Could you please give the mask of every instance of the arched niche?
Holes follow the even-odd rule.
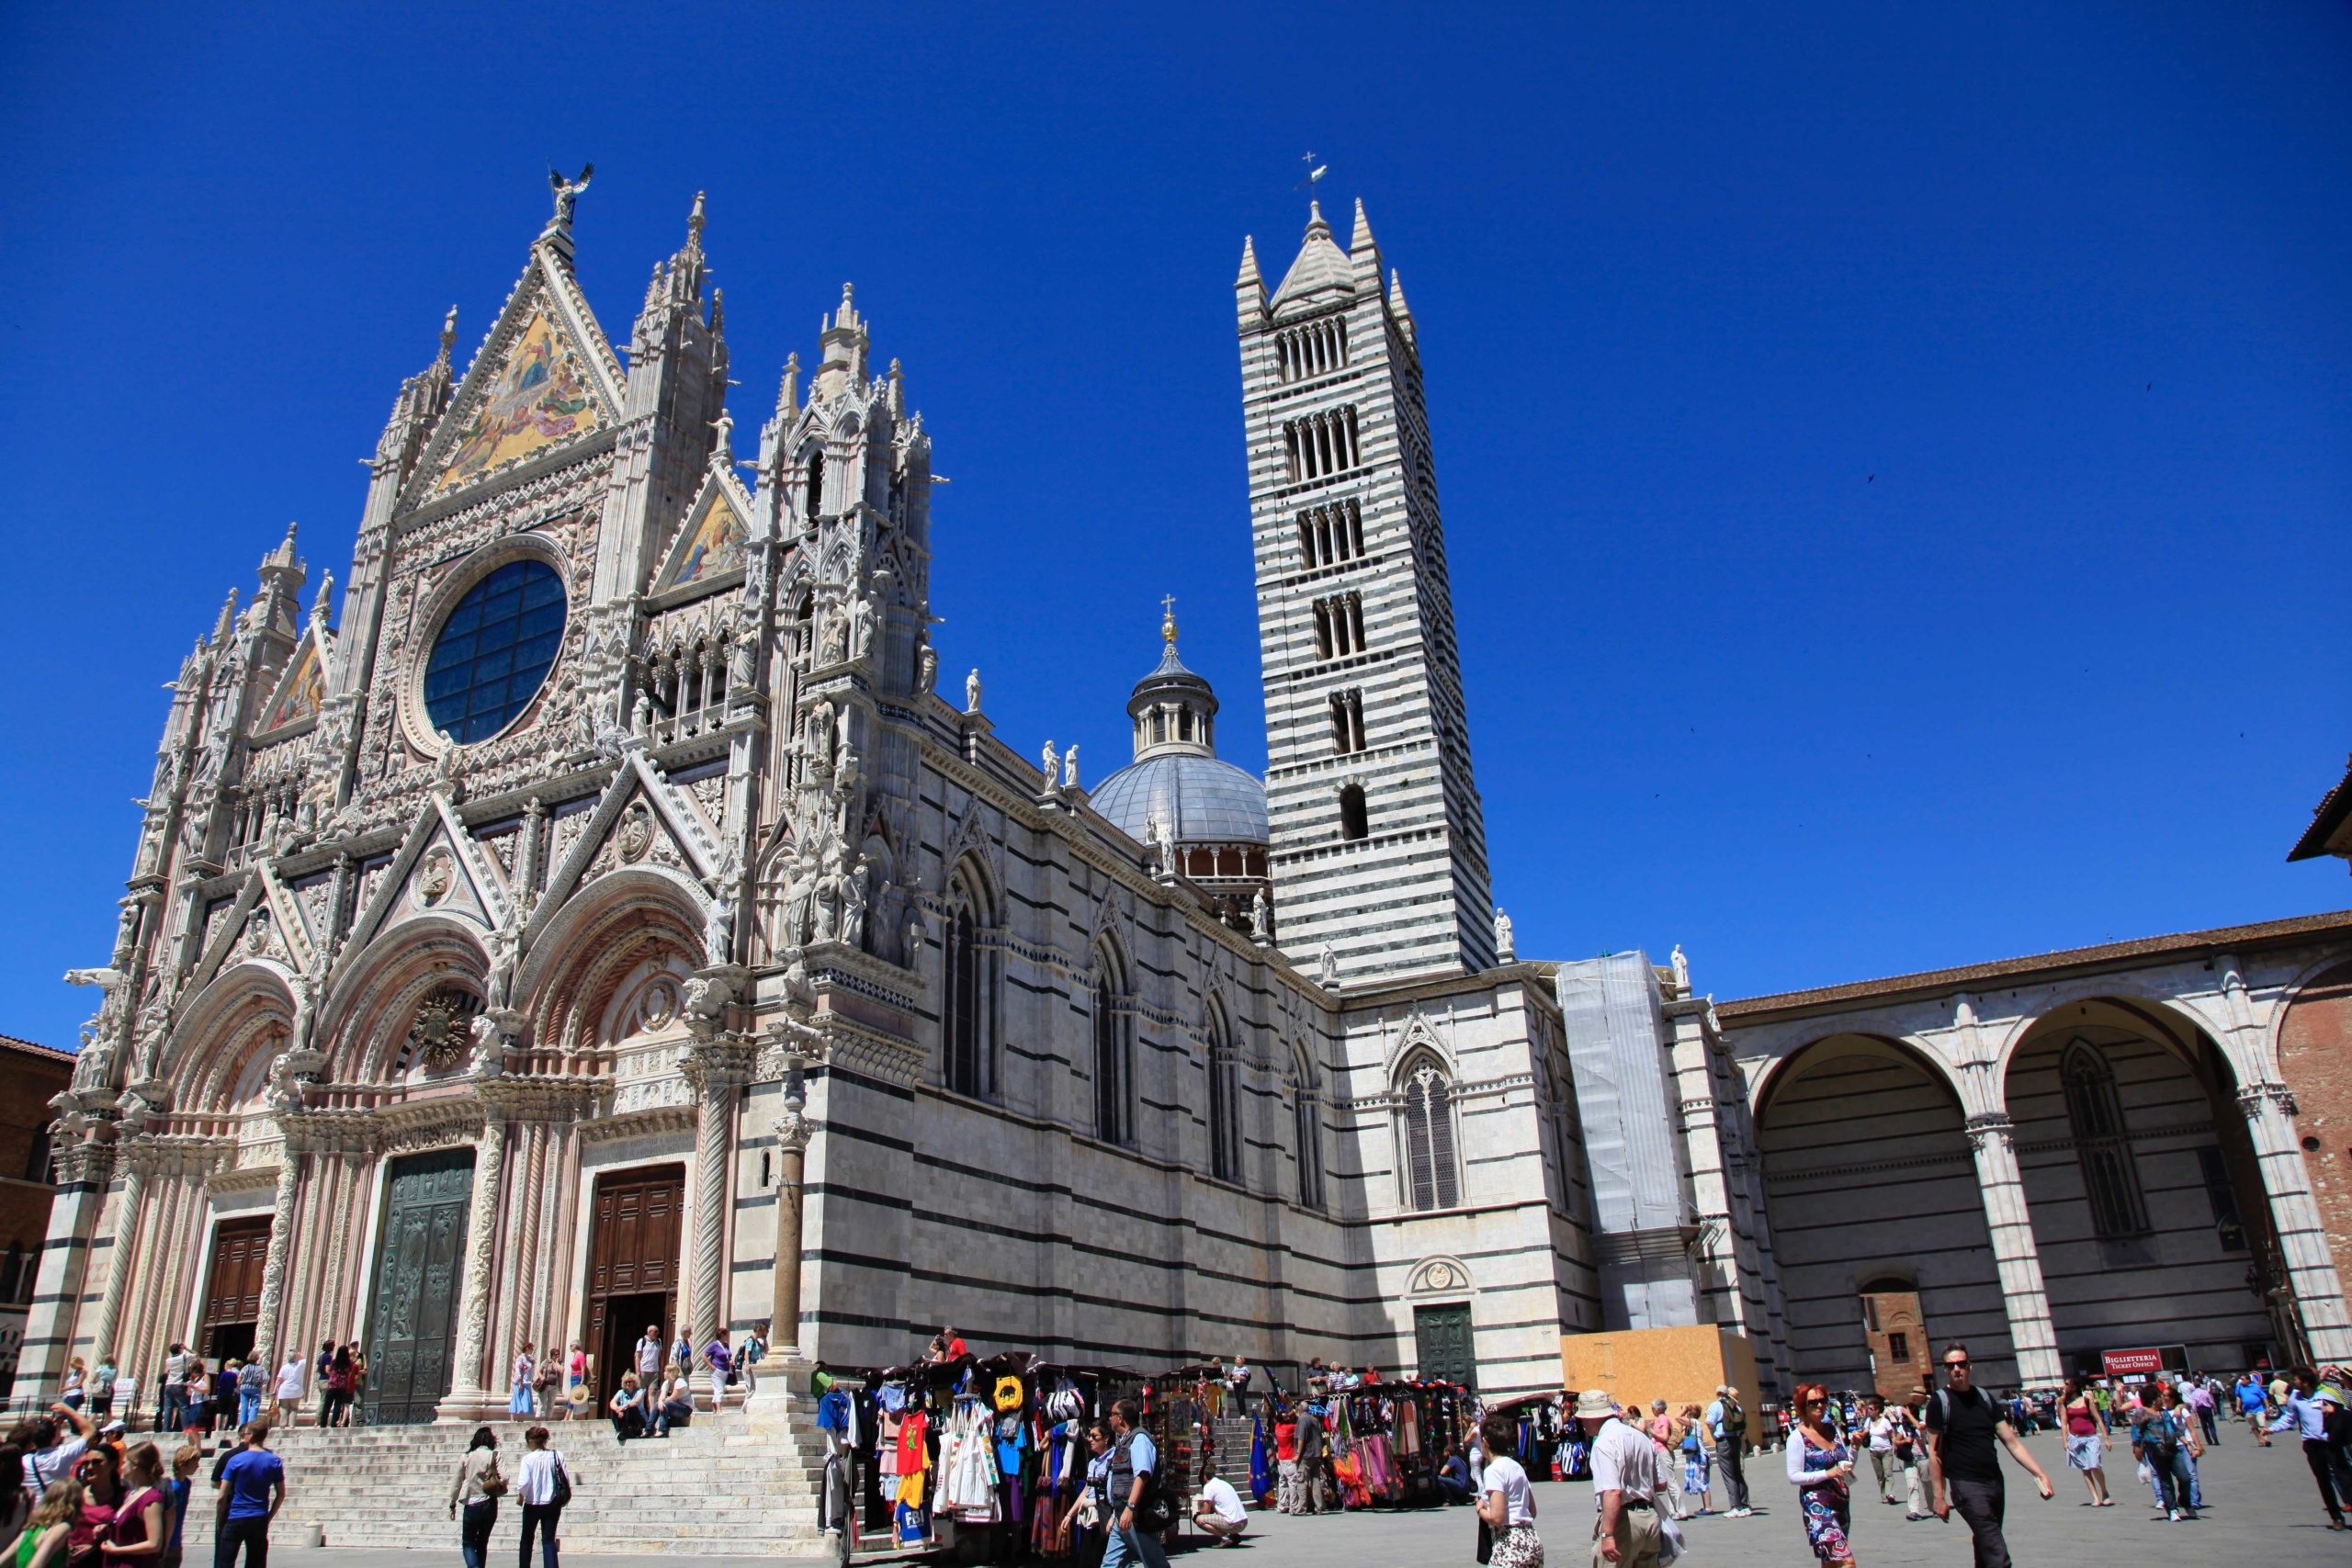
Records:
[[[1754,1117],[1793,1372],[1801,1379],[1838,1388],[1869,1389],[1874,1382],[1871,1339],[1863,1301],[1864,1286],[1891,1276],[1914,1281],[1924,1335],[1966,1340],[1989,1383],[2015,1379],[2007,1317],[1961,1100],[1942,1064],[1899,1039],[1878,1035],[1833,1032],[1788,1053],[1760,1087]]]

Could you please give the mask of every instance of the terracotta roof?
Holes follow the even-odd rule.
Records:
[[[13,1050],[50,1061],[72,1064],[76,1058],[74,1053],[6,1034],[0,1034],[0,1050]]]
[[[2352,811],[2352,760],[2348,760],[2346,773],[2324,796],[2314,813],[2312,821],[2286,858],[2290,862],[2311,859],[2335,852],[2327,847]]]
[[[2251,924],[2146,938],[1810,989],[1749,998],[1716,1005],[1718,1016],[1727,1021],[1756,1020],[1770,1014],[1793,1013],[1849,1001],[1893,998],[1908,993],[1933,993],[1962,988],[1988,980],[2123,966],[2141,960],[2205,951],[2272,945],[2311,936],[2331,934],[2352,936],[2352,909]]]

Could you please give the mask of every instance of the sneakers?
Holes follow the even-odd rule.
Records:
[[[1747,1517],[1751,1516],[1752,1510],[1745,1506],[1728,1511],[1724,1517]]]

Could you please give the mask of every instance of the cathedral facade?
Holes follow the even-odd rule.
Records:
[[[1236,300],[1270,762],[1262,780],[1216,756],[1216,693],[1182,660],[1173,615],[1129,703],[1133,759],[1089,791],[1075,755],[1016,753],[993,733],[978,670],[956,680],[933,641],[931,434],[848,288],[739,461],[722,300],[707,288],[701,199],[616,353],[574,277],[573,186],[562,185],[510,297],[461,375],[451,319],[431,364],[401,385],[372,459],[356,548],[339,606],[285,537],[179,667],[108,963],[71,976],[103,994],[51,1128],[60,1183],[22,1350],[19,1404],[51,1388],[74,1355],[151,1380],[170,1344],[243,1358],[356,1339],[370,1352],[369,1420],[467,1419],[500,1409],[514,1348],[581,1342],[608,1385],[645,1325],[771,1328],[780,1353],[849,1367],[902,1363],[946,1322],[976,1347],[1149,1371],[1237,1353],[1286,1373],[1310,1358],[1463,1378],[1495,1394],[1557,1387],[1565,1336],[1710,1325],[1742,1340],[1765,1390],[1888,1351],[1860,1324],[1891,1280],[1929,1320],[2001,1331],[2026,1376],[2048,1376],[2062,1349],[2025,1210],[1974,1072],[1988,1005],[1888,981],[1858,1023],[1815,997],[1713,1008],[1675,960],[1522,961],[1490,897],[1413,316],[1359,206],[1344,249],[1318,212],[1271,291],[1246,243]],[[2345,1337],[2342,1296],[2282,1120],[2276,1059],[2221,991],[2206,1010],[2228,1050],[2177,1027],[2126,1073],[2235,1089],[2253,1122],[2197,1156],[2194,1117],[2147,1129],[2245,1211],[2196,1259],[2215,1343],[2334,1346]],[[1928,1131],[1935,1179],[1984,1213],[1840,1239],[1847,1188],[1900,1184],[1914,1149],[1824,1163],[1789,1117],[1845,1125],[1882,1090]],[[2231,1236],[2277,1255],[2266,1301],[2225,1302]],[[1911,1106],[1884,1060],[1961,1083],[1951,1106]],[[2165,1268],[2163,1246],[2069,1254],[2086,1282],[2120,1256]],[[2143,1325],[2091,1311],[2072,1349]],[[2119,1014],[2075,1032],[2103,1052],[2132,1024]]]
[[[1554,966],[1518,962],[1490,908],[1411,314],[1361,214],[1343,251],[1317,213],[1290,273],[1271,293],[1245,257],[1238,319],[1273,767],[1265,782],[1215,757],[1215,691],[1181,661],[1173,619],[1131,705],[1136,759],[1090,795],[1074,758],[1020,756],[991,733],[978,671],[943,689],[931,615],[931,436],[846,288],[806,372],[792,359],[750,462],[736,457],[722,300],[706,290],[701,201],[616,354],[575,281],[571,186],[464,373],[447,323],[436,358],[401,387],[373,459],[357,548],[338,609],[286,538],[179,669],[118,931],[72,1089],[56,1102],[62,1186],[24,1356],[34,1388],[74,1354],[150,1374],[170,1343],[243,1357],[356,1338],[371,1351],[374,1419],[463,1417],[498,1406],[514,1347],[581,1342],[609,1369],[646,1324],[773,1327],[777,1347],[843,1366],[900,1362],[943,1321],[977,1344],[1148,1369],[1218,1355],[1446,1370],[1499,1390],[1552,1383],[1563,1329],[1602,1326],[1605,1276]],[[1713,1292],[1736,1318],[1742,1276],[1727,1233]]]

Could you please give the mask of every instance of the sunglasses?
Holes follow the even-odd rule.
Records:
[[[1971,1364],[1967,1358],[1960,1358],[1946,1360],[1943,1364],[1949,1369],[1957,1368],[1968,1368]]]

